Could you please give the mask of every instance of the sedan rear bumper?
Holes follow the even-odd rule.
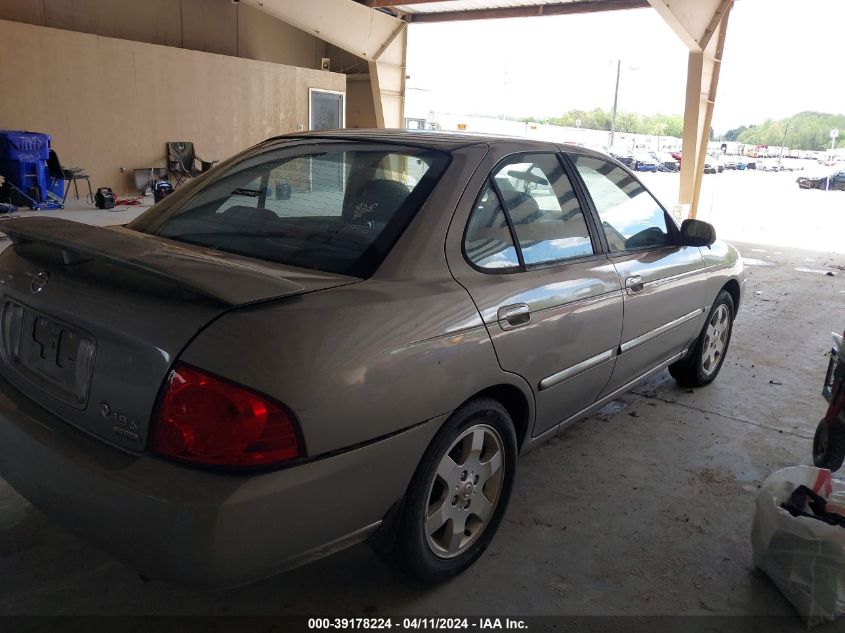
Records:
[[[365,539],[375,530],[393,503],[402,497],[421,456],[445,416],[353,450],[278,471],[256,474],[238,474],[209,472],[171,463],[153,456],[127,454],[82,433],[15,392],[5,381],[0,380],[0,475],[32,503],[63,526],[150,577],[204,587],[234,586],[261,579]]]

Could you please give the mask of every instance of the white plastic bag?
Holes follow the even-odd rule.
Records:
[[[780,470],[768,477],[759,491],[752,531],[753,563],[768,575],[810,627],[835,618],[845,613],[845,528],[808,517],[794,517],[780,507],[800,485],[805,485],[826,499],[834,492],[845,493],[845,481],[832,479],[830,471],[806,466],[797,466]]]

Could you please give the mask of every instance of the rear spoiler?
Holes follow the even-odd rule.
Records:
[[[297,294],[306,290],[303,286],[284,277],[284,272],[258,263],[253,264],[220,257],[119,227],[105,228],[57,218],[36,217],[8,219],[0,227],[15,245],[38,243],[61,251],[64,263],[69,265],[93,259],[103,260],[124,268],[149,274],[173,283],[186,290],[231,306],[240,305]]]

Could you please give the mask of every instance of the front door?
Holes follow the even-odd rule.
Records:
[[[570,158],[586,186],[602,226],[613,262],[624,290],[624,320],[620,351],[611,380],[604,392],[610,393],[681,352],[699,334],[709,306],[702,306],[706,283],[705,265],[698,247],[680,246],[678,227],[656,200],[627,170],[607,160],[591,156],[570,154]]]
[[[455,278],[467,289],[476,304],[490,334],[502,369],[525,377],[535,393],[536,407],[535,435],[545,432],[591,404],[606,385],[612,373],[622,325],[622,289],[614,266],[600,248],[597,228],[580,203],[561,157],[554,153],[523,153],[507,157],[486,173],[480,192],[476,184],[474,202],[468,218],[452,229],[462,233],[461,255],[449,249],[449,264]]]

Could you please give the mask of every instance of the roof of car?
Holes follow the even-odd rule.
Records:
[[[514,136],[492,135],[472,133],[393,129],[341,129],[335,130],[304,132],[285,135],[277,138],[314,138],[334,140],[352,140],[403,144],[445,151],[452,151],[464,147],[481,144],[491,144],[502,142],[535,144],[538,149],[554,149],[561,147],[575,149],[589,153],[595,153],[588,149],[566,144]]]

